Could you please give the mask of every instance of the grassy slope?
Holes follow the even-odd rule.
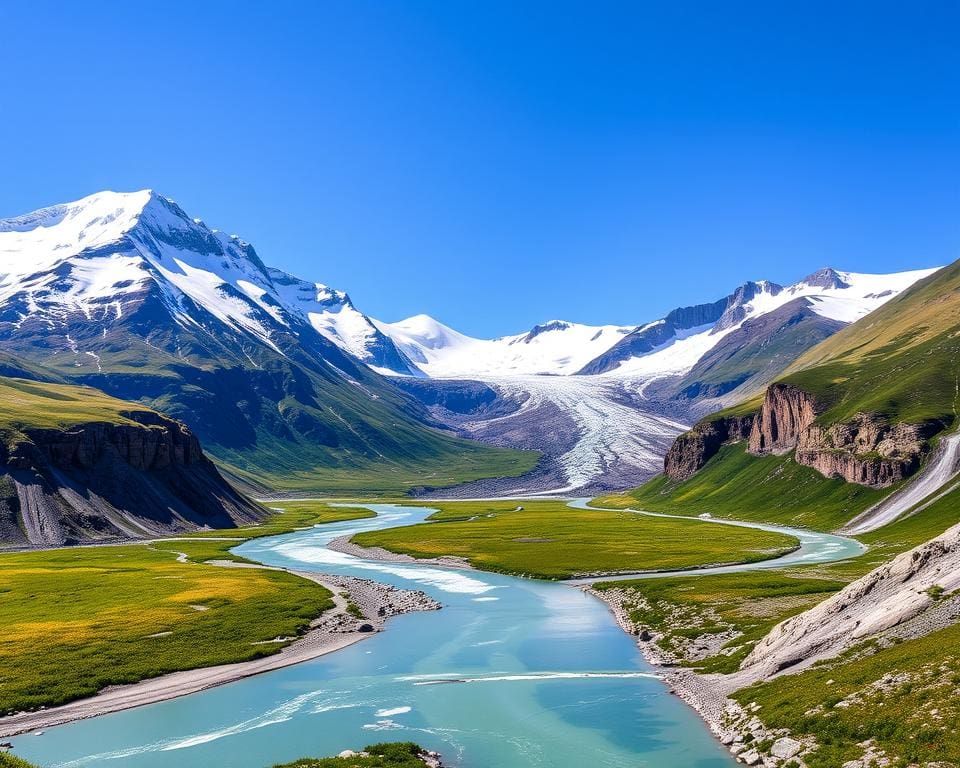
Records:
[[[523,511],[514,511],[517,501],[465,502],[437,502],[441,511],[430,518],[437,522],[358,534],[353,540],[363,546],[378,546],[419,557],[453,555],[468,558],[472,564],[482,569],[547,578],[564,578],[583,573],[692,568],[702,565],[765,559],[795,547],[795,538],[753,530],[715,525],[705,535],[702,522],[659,519],[628,513],[572,509],[563,501],[522,501]]]
[[[369,457],[327,450],[317,446],[305,447],[298,443],[285,444],[268,435],[260,435],[261,451],[253,454],[211,446],[209,452],[227,473],[254,488],[327,494],[371,496],[403,495],[414,489],[447,487],[489,477],[515,477],[531,471],[540,459],[540,453],[488,446],[477,442],[457,439],[423,428],[426,435],[410,435],[422,452],[412,455],[383,456],[372,462]],[[309,457],[310,467],[304,468],[304,456]]]
[[[937,421],[947,427],[954,418],[957,393],[960,316],[960,262],[956,262],[925,279],[858,322],[844,329],[798,358],[787,370],[782,380],[791,381],[817,395],[828,407],[820,418],[824,422],[842,421],[859,412],[879,413],[891,420],[908,422]]]
[[[960,681],[960,624],[880,650],[863,647],[853,649],[844,656],[796,675],[780,678],[738,692],[735,697],[743,703],[755,702],[761,705],[760,716],[768,726],[789,728],[794,734],[815,736],[820,748],[805,760],[811,768],[834,768],[863,754],[857,743],[871,739],[894,759],[893,765],[928,764],[938,760],[950,765],[960,761],[960,737],[956,725],[960,718],[960,698],[955,694]],[[851,706],[839,708],[834,705],[852,695]]]
[[[280,534],[303,526],[371,514],[364,510],[346,510],[300,504],[258,526],[145,545],[87,547],[0,555],[0,610],[5,620],[0,638],[0,700],[2,713],[58,704],[92,694],[106,685],[131,682],[167,672],[239,661],[274,653],[286,643],[252,645],[260,641],[293,636],[305,630],[311,620],[332,605],[329,592],[315,583],[278,571],[221,568],[202,564],[205,559],[230,557],[226,551],[246,537]],[[218,533],[236,538],[230,541],[209,540]],[[179,551],[187,554],[191,562],[176,562]]]
[[[662,474],[634,491],[599,498],[593,503],[599,506],[630,507],[652,511],[694,515],[704,513],[735,519],[782,523],[819,530],[831,530],[840,526],[864,509],[880,500],[890,489],[880,491],[834,479],[825,478],[813,469],[796,464],[790,455],[755,457],[746,453],[745,444],[725,445],[697,474],[681,482],[674,482]]]
[[[144,407],[111,397],[95,389],[87,387],[45,383],[20,379],[0,378],[0,431],[14,432],[24,427],[57,429],[87,422],[133,423],[122,414],[133,409],[144,411]]]

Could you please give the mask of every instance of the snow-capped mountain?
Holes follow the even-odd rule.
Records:
[[[199,315],[211,315],[230,331],[259,341],[280,352],[279,339],[290,333],[303,337],[305,326],[372,367],[389,367],[394,373],[419,373],[366,317],[357,311],[346,294],[319,283],[310,283],[264,265],[249,242],[208,227],[198,219],[191,219],[171,200],[147,190],[133,193],[102,192],[83,199],[0,222],[0,301],[5,317],[16,314],[15,326],[42,316],[51,331],[75,313],[105,323],[123,318],[127,304],[140,304],[150,292],[168,309],[176,322],[184,328],[197,328]],[[97,357],[89,351],[74,350],[74,367],[89,367]]]
[[[628,486],[659,471],[663,453],[685,422],[765,385],[804,351],[885,302],[934,270],[923,270],[887,275],[868,275],[823,269],[786,288],[768,281],[748,282],[718,301],[675,309],[665,317],[633,328],[615,326],[595,327],[562,322],[549,322],[526,333],[489,341],[467,337],[423,314],[395,324],[375,323],[432,380],[409,387],[439,419],[459,429],[463,434],[499,444],[539,448],[549,459],[541,468],[540,487],[580,492]],[[463,389],[456,390],[456,410],[449,407],[451,379],[477,379],[498,394],[498,401],[516,405],[510,413],[479,398],[473,412],[463,406]],[[501,484],[471,489],[480,494],[505,490]],[[512,485],[506,490],[529,491],[532,487]]]
[[[535,375],[601,375],[646,379],[681,375],[691,370],[708,352],[746,324],[790,305],[808,307],[812,315],[844,325],[860,319],[935,269],[878,275],[841,272],[825,268],[787,287],[769,281],[747,282],[723,299],[711,303],[679,308],[665,317],[639,326],[592,326],[556,320],[539,325],[525,333],[488,340],[468,337],[424,314],[395,323],[372,322],[422,371],[432,378],[498,378]]]
[[[473,338],[460,333],[425,315],[418,315],[396,323],[376,322],[376,326],[395,342],[399,348],[421,371],[433,378],[451,378],[523,375],[569,375],[575,373],[585,364],[616,344],[634,328],[613,325],[593,326],[555,320],[536,326],[526,333],[487,340]]]
[[[765,281],[749,282],[715,302],[676,309],[660,319],[632,326],[596,326],[553,320],[516,335],[493,339],[472,339],[423,314],[395,323],[382,323],[361,312],[344,292],[267,267],[250,244],[189,217],[176,203],[151,191],[124,194],[107,192],[0,222],[0,348],[47,367],[66,380],[94,385],[122,398],[146,402],[188,423],[213,454],[249,479],[367,461],[433,459],[463,449],[463,444],[424,427],[441,423],[463,435],[499,445],[540,449],[545,455],[536,478],[493,488],[494,492],[619,487],[635,484],[656,470],[663,452],[691,415],[768,380],[809,347],[881,305],[932,270],[875,276],[824,269],[788,287]]]
[[[929,269],[887,274],[861,274],[825,268],[787,287],[768,281],[748,282],[738,288],[724,301],[676,310],[663,319],[639,328],[582,370],[582,373],[648,378],[683,374],[689,371],[711,350],[750,321],[777,312],[788,305],[808,307],[812,315],[844,325],[858,320],[936,269]],[[691,315],[704,323],[678,323],[676,316]]]
[[[41,364],[68,381],[93,385],[122,398],[147,403],[187,423],[212,453],[249,480],[258,482],[343,464],[363,468],[366,462],[398,462],[415,479],[419,460],[444,461],[471,451],[481,462],[488,448],[467,444],[427,427],[436,425],[417,402],[370,369],[383,366],[407,375],[421,375],[392,342],[355,308],[345,294],[267,267],[250,244],[189,217],[175,202],[150,191],[130,193],[104,192],[0,222],[0,349]]]

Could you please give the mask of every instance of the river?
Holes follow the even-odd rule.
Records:
[[[115,765],[119,768],[260,768],[306,756],[322,756],[380,741],[412,740],[442,753],[448,763],[465,768],[618,768],[640,766],[663,768],[728,768],[737,764],[711,736],[702,721],[654,676],[632,640],[616,626],[605,604],[567,584],[413,564],[392,564],[370,561],[331,551],[325,545],[336,536],[421,522],[431,509],[371,503],[378,517],[334,524],[241,544],[235,552],[266,564],[371,578],[406,588],[421,589],[445,604],[442,611],[393,618],[383,633],[322,658],[173,700],[14,738],[15,753],[49,768]],[[849,540],[818,534],[790,557],[803,563],[837,559],[856,553],[837,544]]]

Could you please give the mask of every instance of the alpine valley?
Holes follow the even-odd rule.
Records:
[[[366,315],[345,292],[269,267],[250,243],[194,219],[169,198],[143,192],[103,192],[0,222],[0,547],[0,598],[8,630],[0,635],[0,733],[20,756],[50,768],[104,765],[260,768],[284,760],[291,766],[612,766],[815,768],[950,768],[960,765],[960,653],[960,436],[960,265],[867,275],[826,266],[788,285],[733,279],[725,294],[650,319],[639,296],[636,324],[593,326],[556,319],[496,340],[469,337],[424,314],[391,323]],[[373,730],[399,737],[355,752]],[[0,750],[0,768],[27,765]]]
[[[162,412],[185,423],[224,472],[250,490],[431,492],[462,496],[625,489],[657,473],[669,444],[696,417],[757,391],[804,351],[888,301],[931,270],[871,276],[825,268],[787,287],[765,281],[747,282],[711,303],[679,308],[658,320],[639,318],[636,326],[590,326],[553,319],[517,335],[491,340],[472,339],[423,314],[390,324],[365,316],[344,292],[267,267],[250,243],[191,218],[175,202],[150,191],[123,194],[104,192],[0,222],[0,349],[32,367],[31,378],[85,385]]]

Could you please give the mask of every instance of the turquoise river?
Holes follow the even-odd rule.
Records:
[[[443,603],[443,610],[393,618],[384,632],[328,656],[181,698],[14,738],[15,753],[49,768],[99,766],[123,768],[260,768],[306,756],[322,756],[380,741],[411,740],[441,752],[449,765],[471,768],[612,768],[648,766],[659,768],[728,768],[736,763],[712,737],[700,719],[665,687],[642,658],[633,640],[618,628],[604,604],[572,585],[416,564],[395,564],[364,560],[331,551],[325,546],[332,538],[371,529],[421,522],[430,509],[371,503],[378,516],[244,543],[237,554],[271,565],[365,577],[406,588],[421,589]],[[859,545],[847,539],[803,532],[803,548],[790,556],[790,563],[832,560],[857,554]]]

